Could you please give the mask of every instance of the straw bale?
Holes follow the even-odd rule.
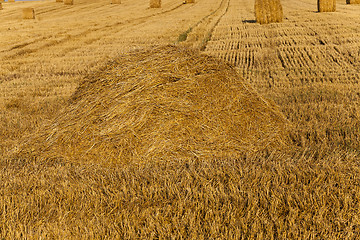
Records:
[[[66,5],[73,5],[74,4],[73,0],[63,0],[65,6]]]
[[[24,8],[23,11],[23,19],[35,19],[35,12],[34,8]]]
[[[150,0],[150,8],[161,8],[161,0]]]
[[[110,3],[115,4],[121,4],[121,0],[112,0],[112,2]]]
[[[195,0],[186,0],[185,3],[187,4],[191,3],[195,3]]]
[[[261,24],[266,24],[271,23],[282,22],[283,18],[283,11],[282,6],[280,0],[255,0],[255,13],[256,21]]]
[[[318,12],[335,12],[336,10],[336,0],[318,0]]]
[[[206,159],[238,156],[238,154],[254,152],[268,147],[279,148],[284,145],[287,122],[277,108],[263,99],[244,83],[233,67],[213,57],[202,55],[198,51],[172,46],[163,46],[156,48],[129,53],[109,63],[103,69],[88,76],[80,85],[59,117],[46,127],[40,129],[24,149],[32,149],[32,154],[45,159],[61,158],[71,161],[126,162],[168,159],[180,159],[199,158]]]
[[[360,0],[346,0],[346,4],[360,4]]]

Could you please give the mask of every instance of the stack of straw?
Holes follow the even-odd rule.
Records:
[[[23,11],[23,19],[35,19],[35,10],[32,8],[24,8]]]
[[[161,8],[161,0],[150,0],[150,8]]]
[[[268,147],[279,148],[285,145],[287,122],[277,108],[264,100],[246,85],[233,67],[213,57],[205,56],[194,50],[172,46],[164,46],[143,51],[135,52],[123,56],[109,63],[98,72],[87,77],[73,95],[68,105],[57,119],[47,127],[40,130],[28,144],[28,148],[35,156],[46,159],[61,158],[71,161],[127,162],[198,158],[206,159],[242,156],[245,152],[250,154]]]
[[[283,18],[283,13],[282,6],[280,2],[280,0],[255,0],[255,13],[256,21],[261,24],[265,24],[278,22],[282,22]]]
[[[336,10],[336,0],[318,0],[318,12],[335,12]]]

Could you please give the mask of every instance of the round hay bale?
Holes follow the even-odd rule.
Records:
[[[112,0],[112,2],[110,3],[115,4],[121,4],[121,0]]]
[[[255,12],[256,22],[260,23],[261,24],[267,24],[271,23],[282,22],[283,18],[283,11],[282,6],[280,2],[280,0],[255,0]]]
[[[360,4],[360,0],[346,0],[346,4]]]
[[[65,6],[66,5],[73,5],[74,4],[73,0],[63,0]]]
[[[336,10],[336,0],[318,0],[317,2],[318,8],[318,12],[335,12]]]
[[[161,0],[150,0],[150,8],[161,8]]]
[[[24,8],[22,12],[23,12],[23,19],[35,19],[35,12],[34,8]]]
[[[39,130],[38,134],[25,147],[38,157],[49,159],[56,158],[63,158],[70,161],[97,161],[116,162],[143,161],[167,159],[203,158],[205,159],[244,156],[240,154],[255,152],[269,148],[281,148],[285,145],[287,121],[275,106],[264,100],[244,83],[233,67],[213,57],[202,55],[198,51],[172,46],[165,46],[148,50],[133,52],[111,62],[102,70],[87,77],[77,89],[66,107],[58,118],[48,126]]]

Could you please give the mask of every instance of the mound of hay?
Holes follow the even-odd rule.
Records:
[[[335,12],[336,10],[336,0],[319,0],[317,1],[318,7],[318,12]]]
[[[161,0],[150,0],[150,8],[161,8]]]
[[[24,8],[23,11],[23,19],[35,19],[35,12],[34,8]]]
[[[73,5],[74,4],[73,0],[63,0],[65,6],[66,5]]]
[[[280,0],[255,0],[255,12],[256,22],[260,23],[261,24],[266,24],[271,23],[282,22],[283,18],[283,11],[282,6],[280,2]]]
[[[130,53],[110,63],[102,70],[88,77],[78,88],[72,97],[68,105],[57,119],[45,129],[40,129],[39,133],[28,145],[34,155],[44,158],[64,158],[68,160],[103,161],[131,161],[171,159],[227,157],[239,156],[245,152],[255,152],[269,147],[280,148],[284,145],[286,121],[276,107],[263,100],[244,83],[233,67],[212,57],[203,55],[194,50],[172,46],[164,46],[153,49]]]
[[[360,0],[346,0],[346,4],[360,4]]]
[[[110,3],[115,4],[121,4],[121,0],[112,0],[112,2]]]

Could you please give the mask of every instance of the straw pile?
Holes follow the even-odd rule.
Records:
[[[335,12],[336,10],[336,0],[318,0],[318,12]]]
[[[266,24],[271,23],[282,22],[283,18],[283,11],[282,6],[280,2],[280,0],[255,0],[255,13],[256,21],[261,24]]]
[[[110,3],[115,4],[121,4],[121,0],[112,0],[112,2]]]
[[[346,0],[346,4],[360,4],[360,0]]]
[[[150,8],[161,8],[161,0],[150,0]]]
[[[66,5],[73,5],[73,3],[74,5],[73,0],[63,0],[65,6]]]
[[[24,8],[23,11],[23,19],[35,19],[35,13],[34,8]]]
[[[201,55],[198,51],[172,46],[165,46],[127,54],[109,64],[102,70],[87,77],[73,95],[68,105],[54,122],[38,133],[28,144],[28,150],[44,159],[63,158],[70,161],[89,161],[122,162],[150,160],[200,158],[204,159],[241,156],[240,154],[256,152],[265,148],[280,148],[284,146],[286,121],[275,107],[262,99],[245,85],[233,67],[212,57]]]

